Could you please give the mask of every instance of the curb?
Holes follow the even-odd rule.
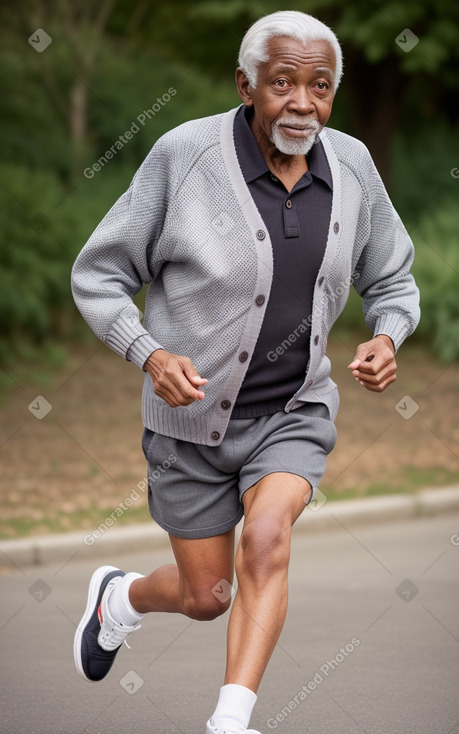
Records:
[[[70,533],[0,541],[0,567],[23,569],[28,566],[39,566],[56,563],[66,564],[78,556],[78,560],[90,560],[102,557],[106,558],[111,554],[122,554],[170,547],[168,533],[154,523],[144,523],[122,528],[110,528],[97,540],[87,532]],[[343,527],[399,520],[422,516],[432,516],[459,510],[459,486],[441,488],[429,488],[413,494],[388,495],[349,500],[316,502],[315,506],[306,508],[295,524],[293,533],[324,531]],[[87,544],[88,537],[92,537],[92,544]]]

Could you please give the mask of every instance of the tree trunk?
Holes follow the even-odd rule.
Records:
[[[87,132],[88,96],[88,88],[84,79],[77,77],[71,92],[70,101],[70,130],[73,149],[75,166],[78,168],[82,165]]]
[[[400,115],[402,99],[405,85],[405,81],[398,70],[396,60],[390,58],[377,65],[371,66],[363,61],[362,55],[349,48],[345,50],[347,86],[351,106],[350,117],[355,135],[368,147],[386,187],[390,192],[392,145]]]
[[[70,96],[69,121],[69,126],[73,152],[74,178],[80,176],[88,143],[87,137],[89,98],[88,88],[95,65],[97,53],[109,18],[113,9],[115,0],[102,0],[97,6],[90,0],[82,0],[74,6],[65,15],[65,24],[67,39],[73,52],[73,61],[76,77]],[[90,26],[92,39],[90,44],[84,44],[84,32]]]

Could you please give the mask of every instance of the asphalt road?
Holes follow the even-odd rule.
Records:
[[[335,531],[294,536],[289,611],[286,625],[263,682],[251,724],[263,734],[276,730],[280,734],[361,734],[459,734],[459,514],[352,528],[338,525]],[[74,629],[84,607],[88,580],[95,564],[73,559],[63,567],[30,568],[6,573],[1,577],[0,634],[1,686],[0,731],[4,734],[204,734],[207,716],[213,711],[223,672],[227,615],[212,622],[191,621],[180,615],[148,615],[141,630],[130,638],[132,649],[122,648],[110,676],[100,684],[83,682],[74,669],[72,651]],[[109,563],[145,573],[172,558],[168,550],[105,559]]]

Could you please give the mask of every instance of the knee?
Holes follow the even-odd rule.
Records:
[[[291,526],[283,523],[277,518],[266,516],[254,520],[248,524],[242,533],[239,552],[236,561],[236,569],[240,581],[244,575],[248,575],[256,583],[264,584],[275,575],[287,572],[290,556]]]
[[[184,614],[192,619],[200,621],[210,621],[220,616],[226,612],[231,603],[231,596],[229,599],[221,600],[210,591],[203,592],[189,592],[184,595],[182,603]]]

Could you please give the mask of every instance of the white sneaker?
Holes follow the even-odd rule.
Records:
[[[206,734],[236,734],[230,731],[216,728],[211,724],[211,720],[209,719],[206,726]],[[260,732],[251,729],[249,730],[245,729],[241,734],[260,734]]]
[[[116,655],[121,645],[134,630],[138,629],[140,625],[133,627],[127,627],[119,625],[112,619],[108,611],[108,598],[116,583],[125,575],[123,571],[112,566],[102,566],[93,573],[89,587],[86,608],[75,633],[74,644],[74,657],[77,670],[87,681],[94,682],[102,680],[108,673],[112,666]]]
[[[120,581],[120,576],[112,578],[107,585],[103,594],[98,612],[98,615],[101,626],[98,636],[98,644],[105,651],[110,652],[119,648],[131,633],[139,629],[141,625],[139,624],[133,626],[129,626],[116,622],[110,614],[108,602],[110,596],[115,586]]]

